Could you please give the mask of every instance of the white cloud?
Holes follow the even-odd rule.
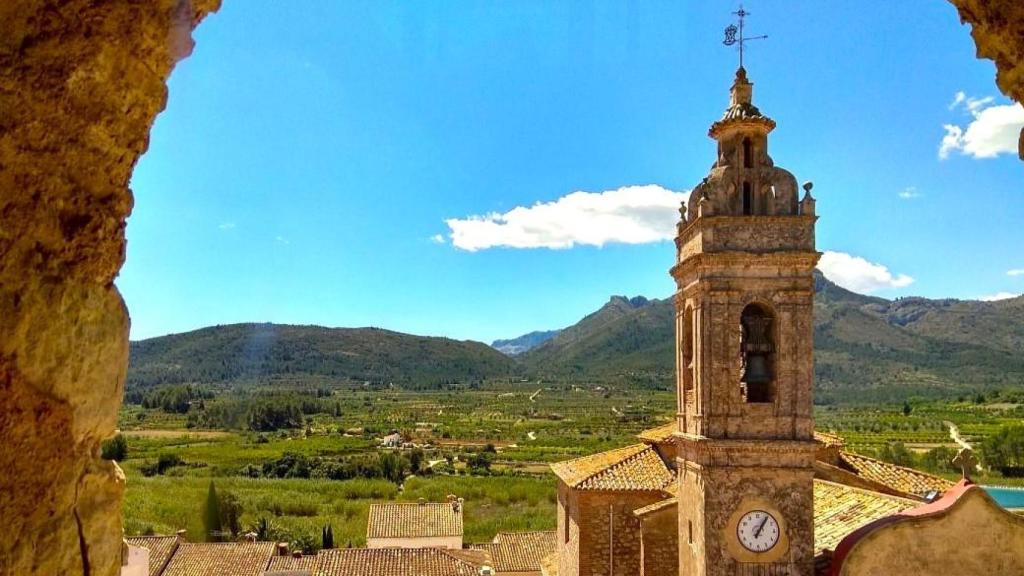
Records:
[[[900,288],[907,286],[914,282],[913,278],[904,274],[893,275],[886,266],[870,262],[863,258],[841,252],[825,251],[818,264],[818,268],[828,279],[845,288],[858,293],[870,293],[881,289]]]
[[[906,200],[916,199],[924,195],[918,191],[916,187],[907,187],[902,191],[898,193],[899,198]]]
[[[962,91],[958,91],[955,95],[953,100],[948,107],[949,110],[952,110],[962,103],[966,100],[966,94]]]
[[[688,198],[688,192],[676,192],[657,185],[642,185],[595,193],[576,191],[550,202],[539,202],[529,207],[519,206],[505,212],[445,220],[451,231],[450,237],[453,245],[463,250],[474,251],[496,247],[565,249],[578,245],[602,246],[608,243],[643,244],[672,239],[675,235],[675,227],[680,217],[679,206]]]
[[[1024,276],[1024,269],[1012,269],[1007,271],[1007,275],[1013,277],[1020,276]]]
[[[958,92],[950,106],[951,110],[962,104],[973,120],[964,127],[957,124],[943,124],[945,134],[940,143],[938,155],[942,159],[948,158],[951,152],[958,151],[962,154],[976,158],[991,158],[1003,153],[1012,153],[1017,151],[1019,135],[1024,125],[1024,107],[1019,104],[993,105],[994,97],[974,98],[965,96],[963,92]]]
[[[983,301],[990,302],[1015,298],[1022,295],[1021,293],[1014,293],[1002,291],[991,295],[985,296],[980,297],[979,300]]]
[[[221,230],[228,230],[236,228],[236,224],[233,222],[224,222],[217,227]]]
[[[446,242],[444,236],[441,234],[435,234],[428,239],[433,242],[439,244],[443,244]]]

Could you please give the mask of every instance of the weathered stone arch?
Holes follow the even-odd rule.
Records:
[[[112,575],[120,572],[122,475],[116,464],[99,459],[99,443],[114,432],[127,368],[129,317],[113,281],[125,258],[125,221],[133,205],[128,183],[135,163],[147,147],[150,127],[167,100],[166,81],[174,64],[192,51],[191,31],[207,13],[217,8],[220,0],[69,0],[6,0],[0,4],[0,196],[0,516],[0,575],[71,574]]]

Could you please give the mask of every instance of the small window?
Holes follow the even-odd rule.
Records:
[[[743,185],[742,210],[742,215],[753,215],[753,196],[751,184],[748,182],[744,182]]]
[[[743,168],[753,168],[753,159],[752,144],[749,138],[745,138],[742,145],[743,147]]]

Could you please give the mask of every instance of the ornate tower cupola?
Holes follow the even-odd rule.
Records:
[[[819,257],[814,238],[815,217],[809,182],[800,201],[795,177],[774,164],[768,153],[768,137],[777,124],[753,104],[753,86],[740,66],[732,86],[729,105],[723,117],[712,124],[708,134],[717,142],[717,157],[709,173],[691,193],[676,232],[677,262],[670,272],[675,280],[678,410],[680,576],[754,574],[812,575],[813,571],[813,467],[815,455],[812,405],[814,268]]]

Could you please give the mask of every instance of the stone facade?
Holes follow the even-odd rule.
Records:
[[[635,512],[640,520],[640,538],[641,542],[639,576],[672,576],[678,573],[678,503],[674,498],[650,506]]]
[[[709,175],[693,191],[677,230],[677,264],[670,270],[677,284],[678,496],[679,575],[691,576],[727,575],[750,573],[809,575],[813,569],[813,474],[817,444],[813,440],[813,270],[819,256],[814,247],[814,201],[809,192],[798,201],[796,180],[789,172],[775,167],[768,153],[768,135],[776,124],[752,104],[752,86],[741,67],[731,90],[730,104],[723,119],[713,124],[709,133],[718,143],[718,157]],[[748,510],[766,510],[779,520],[781,537],[769,550],[753,553],[739,544],[735,526],[739,513]]]
[[[122,563],[121,502],[124,478],[116,464],[99,459],[100,442],[113,434],[127,368],[129,318],[114,281],[125,255],[125,221],[133,204],[128,184],[134,164],[146,148],[152,121],[166,103],[166,81],[175,62],[191,52],[191,29],[220,2],[216,0],[92,1],[5,0],[0,6],[0,215],[0,452],[0,575],[88,574],[98,576],[118,574]]]
[[[574,490],[560,482],[558,497],[558,522],[556,551],[559,557],[559,576],[635,576],[638,572],[641,556],[641,539],[640,520],[633,511],[664,499],[665,493],[658,491],[641,491],[623,492]]]

